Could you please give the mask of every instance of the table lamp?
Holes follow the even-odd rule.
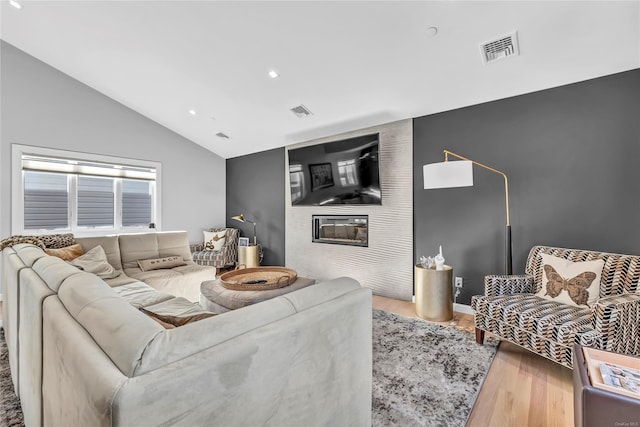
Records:
[[[256,228],[256,222],[244,218],[243,214],[242,214],[231,217],[231,219],[244,223],[247,222],[253,224],[253,245],[257,245]]]

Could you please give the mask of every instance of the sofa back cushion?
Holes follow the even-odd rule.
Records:
[[[35,246],[31,244],[18,244],[13,246],[13,250],[14,250],[26,267],[30,267],[39,259],[47,256],[43,250],[39,247]]]
[[[122,270],[121,256],[118,238],[117,234],[112,236],[86,237],[76,238],[76,241],[81,244],[85,254],[86,253],[98,245],[101,245],[107,257],[108,263],[117,270]]]
[[[51,256],[47,256],[38,260],[34,263],[32,268],[51,290],[57,293],[63,282],[68,278],[74,275],[81,274],[82,271],[57,257]]]
[[[157,334],[165,330],[159,324],[141,313],[118,294],[102,280],[93,274],[81,272],[66,279],[59,288],[58,297],[69,313],[92,337],[98,345],[120,370],[125,376],[132,377],[140,362],[144,350]]]
[[[192,259],[188,237],[188,232],[163,232],[157,234],[159,257],[165,257],[177,255],[182,257],[183,261],[192,261]]]
[[[160,233],[153,233],[122,235],[119,236],[119,240],[122,265],[125,269],[138,268],[138,260],[154,259],[176,255],[181,256],[184,261],[192,261],[187,232],[162,232]]]
[[[541,254],[548,254],[575,262],[590,261],[600,259],[604,260],[604,266],[602,272],[599,291],[599,297],[603,297],[628,293],[640,292],[640,256],[618,254],[584,250],[559,248],[544,246],[534,246],[531,250],[527,259],[525,272],[533,276],[535,280],[535,292],[539,292],[543,285],[543,262]]]

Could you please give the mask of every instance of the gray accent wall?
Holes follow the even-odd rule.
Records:
[[[0,45],[1,63],[0,87],[1,91],[0,204],[0,237],[11,236],[11,143],[160,162],[162,166],[161,184],[162,188],[162,230],[187,230],[191,242],[202,241],[202,230],[225,222],[225,160],[123,105],[29,55],[2,40]]]
[[[285,266],[285,181],[284,148],[278,148],[258,153],[227,159],[226,163],[227,179],[226,192],[227,196],[226,209],[226,226],[240,228],[242,236],[253,237],[253,225],[246,223],[241,223],[230,218],[241,213],[247,218],[257,222],[257,240],[263,247],[264,257],[262,265]]]
[[[503,179],[499,175],[474,167],[475,186],[466,188],[423,190],[422,165],[445,160],[441,150],[447,149],[505,172],[509,178],[513,250],[513,273],[522,273],[529,250],[536,244],[640,255],[640,69],[529,94],[414,119],[414,191],[415,257],[437,254],[438,246],[442,245],[446,263],[453,267],[455,276],[463,276],[465,290],[457,302],[469,305],[471,295],[482,294],[484,274],[503,274],[505,210]]]

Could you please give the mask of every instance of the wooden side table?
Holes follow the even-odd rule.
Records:
[[[245,265],[246,268],[252,268],[260,266],[260,247],[257,245],[253,245],[249,246],[238,246],[238,265]]]
[[[452,284],[453,270],[451,266],[445,265],[444,270],[440,271],[424,268],[421,264],[417,264],[414,269],[415,275],[415,290],[416,312],[419,317],[432,321],[448,321],[453,319],[453,297]]]

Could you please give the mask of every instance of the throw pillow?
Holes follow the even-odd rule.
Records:
[[[573,306],[591,306],[598,300],[600,283],[605,260],[599,259],[591,261],[576,262],[541,253],[543,267],[542,286],[536,295],[551,300]]]
[[[70,246],[62,248],[56,249],[45,249],[44,251],[49,255],[58,257],[66,261],[70,261],[84,254],[81,244],[75,244]]]
[[[150,317],[155,320],[167,329],[171,329],[191,323],[196,321],[215,316],[215,313],[202,311],[196,314],[190,314],[181,316],[175,315],[158,314],[144,308],[140,307],[139,310]]]
[[[139,267],[142,271],[147,271],[159,269],[169,269],[175,267],[187,265],[187,263],[183,260],[182,256],[170,256],[166,257],[153,259],[138,260],[137,262]]]
[[[204,250],[209,251],[217,251],[221,250],[225,243],[226,239],[226,229],[225,231],[217,232],[204,231]]]
[[[120,275],[121,271],[116,269],[108,263],[106,255],[102,246],[98,245],[88,251],[83,255],[74,259],[69,263],[84,271],[95,274],[99,277],[105,279],[114,278]]]
[[[73,233],[66,233],[62,234],[57,234],[43,235],[37,236],[44,244],[46,248],[57,249],[70,246],[76,243]]]

